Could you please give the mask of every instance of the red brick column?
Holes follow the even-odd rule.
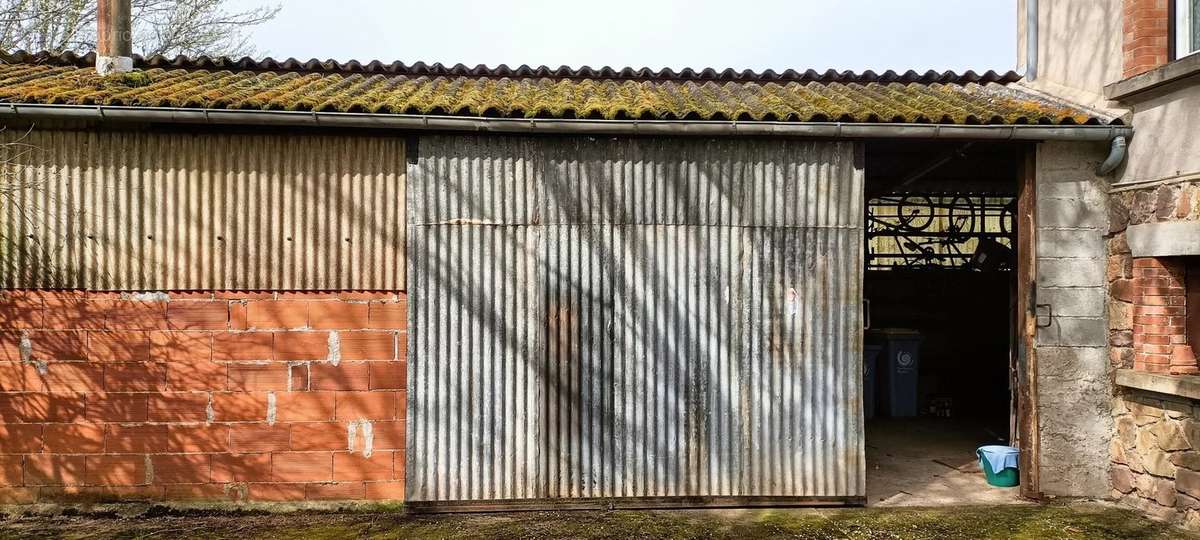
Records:
[[[1156,258],[1136,258],[1134,262],[1134,334],[1135,369],[1154,372],[1178,374],[1195,374],[1200,373],[1192,348],[1187,344],[1186,325],[1186,273],[1184,265],[1178,261]]]
[[[1169,22],[1168,13],[1168,0],[1124,0],[1123,9],[1123,34],[1124,78],[1140,74],[1167,63],[1168,59]]]

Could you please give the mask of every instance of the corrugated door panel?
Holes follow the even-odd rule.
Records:
[[[410,171],[410,202],[413,288],[409,308],[417,324],[410,349],[409,500],[414,502],[549,499],[711,497],[861,498],[865,493],[861,406],[862,173],[850,144],[785,141],[460,137],[423,138],[420,159]],[[515,329],[520,342],[539,345],[520,355],[521,384],[510,385],[508,348]],[[525,437],[509,456],[509,431],[515,424]],[[480,193],[498,184],[513,186],[518,192]],[[510,460],[527,466],[522,472],[508,467]],[[531,411],[511,419],[502,411]]]
[[[528,292],[539,289],[547,278],[543,262],[544,240],[542,231],[535,228],[484,226],[448,227],[430,227],[412,237],[411,255],[429,263],[412,265],[423,286],[410,290],[409,348],[420,361],[410,367],[409,435],[406,462],[408,488],[429,500],[456,498],[485,499],[533,498],[542,496],[540,428],[543,424],[545,338],[545,298]]]
[[[0,133],[0,151],[18,158],[5,179],[0,211],[5,228],[0,229],[0,286],[11,288],[60,287],[112,290],[273,289],[295,290],[344,289],[400,290],[405,288],[404,147],[402,139],[336,135],[255,135],[38,130]]]
[[[857,173],[850,144],[778,140],[736,141],[726,140],[624,139],[422,136],[418,163],[412,171],[434,180],[410,184],[410,224],[505,224],[512,225],[607,224],[717,225],[803,227],[857,227],[862,217],[850,211],[862,191],[849,180]]]

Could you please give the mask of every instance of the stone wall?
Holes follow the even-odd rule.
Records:
[[[1109,252],[1106,274],[1109,293],[1108,308],[1110,359],[1113,367],[1131,369],[1135,367],[1134,335],[1135,301],[1135,277],[1134,262],[1126,237],[1126,230],[1129,225],[1173,221],[1191,221],[1200,220],[1200,182],[1194,183],[1179,183],[1111,193],[1108,202],[1108,230],[1107,241]]]
[[[1113,224],[1113,232],[1123,231],[1127,225],[1171,221],[1191,221],[1200,220],[1200,182],[1190,182],[1163,185],[1155,187],[1117,192],[1113,194],[1111,215],[1115,218]]]
[[[1117,433],[1111,448],[1112,459],[1111,478],[1114,498],[1157,517],[1180,522],[1191,528],[1200,528],[1200,405],[1188,399],[1128,389],[1117,399],[1114,410]]]
[[[1114,401],[1113,410],[1116,432],[1110,448],[1112,496],[1122,502],[1158,517],[1180,523],[1190,528],[1200,528],[1200,403],[1186,398],[1121,387]],[[1109,286],[1110,358],[1114,367],[1167,373],[1169,365],[1149,363],[1134,345],[1146,346],[1145,338],[1135,339],[1135,329],[1145,329],[1155,315],[1148,312],[1137,280],[1146,272],[1142,267],[1170,272],[1173,259],[1133,258],[1126,240],[1127,226],[1149,223],[1200,220],[1200,182],[1170,184],[1111,193],[1109,203],[1109,236],[1110,255],[1107,267]]]

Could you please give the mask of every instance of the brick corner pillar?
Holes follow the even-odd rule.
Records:
[[[1195,354],[1188,342],[1186,327],[1187,294],[1186,287],[1186,267],[1179,261],[1160,258],[1147,257],[1134,259],[1134,337],[1135,369],[1150,372],[1178,374],[1200,374]]]
[[[1123,0],[1123,77],[1127,78],[1143,73],[1168,62],[1169,40],[1169,0]]]

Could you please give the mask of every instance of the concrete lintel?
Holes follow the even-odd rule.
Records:
[[[1140,224],[1128,227],[1127,240],[1133,256],[1138,257],[1156,257],[1200,255],[1200,221],[1178,221]]]
[[[1116,383],[1121,386],[1159,393],[1183,397],[1200,401],[1200,376],[1188,375],[1174,375],[1153,373],[1128,369],[1118,369],[1116,376]]]

